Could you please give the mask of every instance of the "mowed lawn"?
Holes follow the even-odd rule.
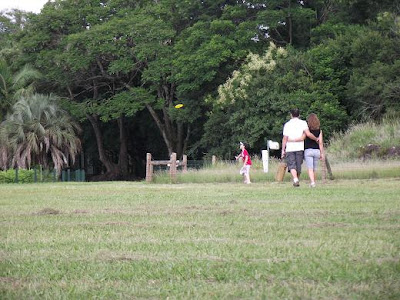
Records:
[[[135,298],[210,299],[400,299],[400,178],[369,180],[335,180],[311,190],[306,184],[294,189],[289,183],[257,183],[249,185],[227,183],[211,184],[151,184],[132,182],[29,184],[0,185],[1,231],[1,268],[0,273],[1,299],[131,299]]]

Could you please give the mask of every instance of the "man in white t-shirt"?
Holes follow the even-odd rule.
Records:
[[[300,138],[303,134],[303,132],[309,131],[308,126],[306,121],[299,119],[300,114],[297,108],[290,111],[291,116],[291,120],[285,123],[283,128],[282,151],[282,158],[286,157],[287,166],[293,178],[293,186],[298,187],[299,185],[299,178],[301,171],[301,167],[304,157],[304,141],[296,142],[292,142],[288,140],[294,140]]]

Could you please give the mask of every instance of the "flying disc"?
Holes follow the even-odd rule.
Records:
[[[176,106],[174,107],[178,109],[183,107],[185,105],[181,104],[176,104],[178,105],[174,105]]]

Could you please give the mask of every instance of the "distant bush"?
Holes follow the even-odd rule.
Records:
[[[344,133],[338,133],[334,134],[327,148],[327,153],[333,158],[337,160],[356,159],[367,159],[371,158],[386,159],[400,159],[400,120],[386,119],[379,124],[371,122],[355,125],[349,128],[349,130]]]
[[[35,170],[33,169],[19,169],[18,172],[18,183],[31,183],[35,182]],[[0,184],[3,183],[15,183],[16,181],[16,170],[14,169],[10,169],[8,170],[0,171]],[[39,170],[37,170],[36,173],[36,181],[39,182],[49,182],[53,181],[53,175],[51,171],[46,170],[42,170],[42,174],[41,175]]]
[[[30,183],[34,182],[34,170],[29,170],[22,169],[18,170],[18,182],[23,183]],[[0,171],[0,183],[15,183],[16,181],[16,171],[13,169],[8,169],[10,170]]]

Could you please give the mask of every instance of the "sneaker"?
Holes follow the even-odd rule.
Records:
[[[295,181],[297,182],[293,182],[293,186],[295,187],[299,187],[300,186],[299,181]]]
[[[310,185],[311,188],[315,188],[316,186],[315,182],[312,182]]]

